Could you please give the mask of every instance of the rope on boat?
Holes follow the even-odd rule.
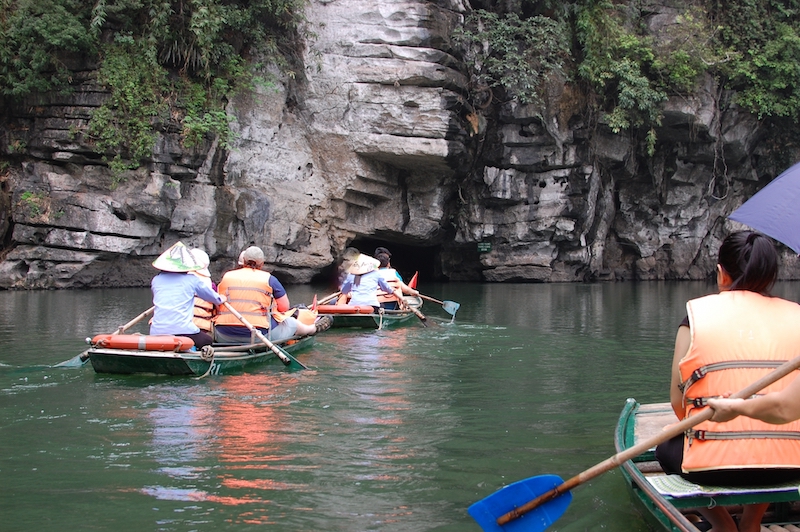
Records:
[[[384,308],[382,307],[380,307],[378,312],[379,316],[379,323],[378,330],[381,330],[382,328],[384,313]]]
[[[206,372],[202,375],[196,378],[197,380],[204,378],[209,375],[211,371],[214,366],[213,362],[214,358],[214,348],[210,345],[206,345],[201,348],[200,352],[200,356],[201,360],[209,362],[209,366]]]

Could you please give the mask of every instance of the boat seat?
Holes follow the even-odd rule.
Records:
[[[689,481],[678,475],[661,474],[645,474],[646,479],[653,487],[676,507],[697,507],[699,502],[696,497],[707,497],[705,503],[709,505],[713,504],[727,506],[750,504],[764,502],[795,502],[800,501],[799,483],[795,482],[754,488],[729,487],[700,485]]]

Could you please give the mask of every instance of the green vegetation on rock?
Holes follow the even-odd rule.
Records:
[[[226,146],[231,135],[224,107],[229,98],[243,87],[250,87],[259,77],[258,66],[262,61],[275,64],[292,76],[292,60],[299,24],[303,19],[303,0],[98,0],[91,2],[76,0],[0,0],[0,94],[10,99],[20,99],[33,94],[69,90],[73,74],[71,66],[86,60],[97,65],[99,82],[111,95],[94,114],[86,133],[116,172],[135,167],[152,153],[156,130],[172,121],[178,121],[186,146],[195,145],[210,134],[218,136],[222,146]]]
[[[642,132],[647,152],[652,155],[655,141],[654,128],[660,125],[661,106],[668,96],[691,93],[706,75],[717,79],[722,87],[736,90],[736,103],[762,118],[785,117],[797,123],[800,118],[800,8],[799,0],[748,0],[733,2],[706,0],[658,6],[635,1],[587,0],[565,2],[518,0],[515,11],[503,14],[479,9],[470,14],[454,36],[454,44],[460,48],[469,68],[474,90],[483,84],[490,87],[503,87],[507,97],[526,103],[540,104],[543,79],[557,70],[568,80],[585,88],[590,110],[615,132],[630,130]],[[656,38],[648,24],[660,7],[667,17]]]

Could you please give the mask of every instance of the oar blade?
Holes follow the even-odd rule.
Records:
[[[454,316],[460,307],[459,303],[452,301],[442,301],[442,308],[448,313]]]
[[[88,351],[84,351],[84,352],[68,360],[59,363],[54,365],[53,367],[82,367],[88,358]]]
[[[572,492],[567,492],[523,515],[501,526],[496,523],[498,518],[562,484],[563,480],[555,475],[542,475],[522,480],[506,486],[487,497],[475,503],[468,508],[468,512],[485,532],[542,532],[564,514],[572,499]]]
[[[288,357],[290,362],[287,367],[292,370],[301,370],[308,369],[308,367],[298,360],[293,356],[284,350],[283,354]]]

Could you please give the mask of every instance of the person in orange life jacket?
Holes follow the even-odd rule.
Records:
[[[197,296],[215,304],[221,304],[227,299],[220,295],[198,277],[190,273],[202,269],[201,265],[184,244],[177,242],[154,261],[153,266],[162,271],[151,280],[153,298],[154,312],[150,327],[150,335],[167,335],[184,336],[192,339],[198,350],[214,341],[209,334],[200,330],[193,322],[194,297]]]
[[[315,334],[317,328],[312,324],[306,324],[293,317],[284,315],[290,308],[289,299],[284,288],[277,278],[260,269],[264,266],[264,255],[262,249],[252,245],[242,253],[243,267],[226,272],[218,286],[219,293],[228,297],[229,304],[235,308],[244,318],[272,341],[281,341],[296,335],[301,336]],[[259,341],[239,319],[225,307],[218,307],[214,322],[215,341],[222,343],[255,343]]]
[[[419,296],[419,292],[404,283],[402,277],[391,265],[390,261],[391,257],[391,253],[385,247],[380,247],[375,250],[375,257],[379,262],[379,272],[384,279],[393,288],[399,288],[403,294]],[[398,307],[398,302],[393,296],[379,292],[378,297],[381,307],[391,310],[396,310]]]
[[[391,287],[378,270],[379,263],[377,259],[362,254],[349,266],[349,272],[340,290],[342,294],[350,294],[349,305],[371,305],[377,313],[380,309],[380,304],[378,300],[378,289],[394,295],[398,300],[402,302],[402,293],[399,288]]]
[[[772,241],[758,233],[748,231],[730,234],[720,246],[717,268],[718,293],[687,302],[688,316],[680,326],[676,338],[670,388],[671,405],[677,416],[682,419],[713,404],[713,398],[745,387],[773,368],[768,365],[793,358],[800,341],[800,304],[768,296],[778,273],[778,256]],[[656,447],[656,457],[666,473],[680,475],[693,482],[712,485],[764,485],[800,480],[800,441],[787,438],[786,433],[800,430],[800,422],[779,426],[743,418],[725,423],[703,422],[681,435]],[[713,532],[757,532],[768,504],[746,504],[738,527],[725,507],[704,508],[701,512],[711,524]],[[788,384],[786,378],[766,390],[780,390]],[[761,367],[752,366],[760,361]]]
[[[210,332],[212,327],[212,319],[215,313],[215,306],[213,303],[206,301],[199,297],[195,296],[194,301],[194,323],[198,326],[201,331]],[[208,267],[210,264],[210,259],[207,253],[203,250],[199,248],[194,248],[189,252],[197,259],[198,263],[202,268],[192,272],[192,273],[200,278],[205,284],[210,286],[215,292],[217,288],[215,283],[211,279],[211,275]]]

